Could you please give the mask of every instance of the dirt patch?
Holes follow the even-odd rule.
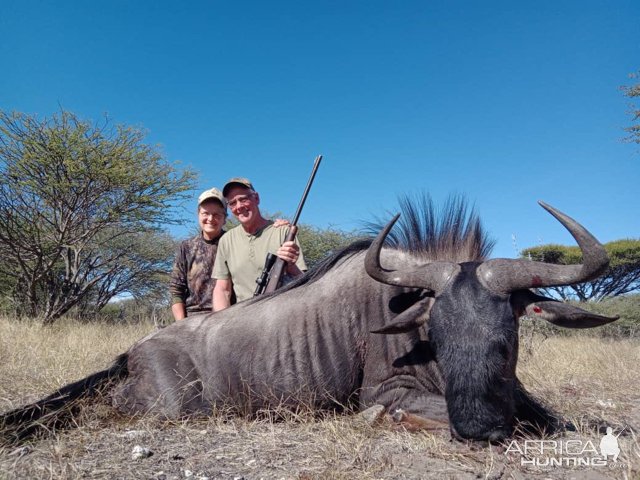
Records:
[[[448,434],[409,433],[390,429],[388,425],[371,426],[354,416],[334,416],[323,419],[304,418],[281,422],[215,418],[177,423],[165,423],[149,420],[112,422],[108,427],[105,412],[83,426],[21,447],[0,450],[0,477],[8,479],[39,478],[107,478],[172,480],[188,478],[197,479],[408,479],[441,478],[471,479],[480,478],[593,478],[637,478],[640,473],[640,448],[634,432],[628,429],[619,439],[621,453],[616,463],[610,458],[606,465],[575,465],[573,458],[591,462],[594,452],[553,454],[548,450],[538,455],[530,451],[525,455],[517,451],[525,449],[525,438],[500,446],[480,446],[451,441]],[[598,447],[602,435],[588,430],[580,430],[544,440],[566,445],[570,439],[577,445]],[[627,414],[637,420],[640,414],[636,398]],[[133,460],[132,455],[137,445],[150,453]],[[547,465],[552,457],[563,465]]]

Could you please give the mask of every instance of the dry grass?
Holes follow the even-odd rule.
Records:
[[[95,405],[83,411],[81,426],[19,448],[0,448],[0,478],[148,478],[167,479],[190,478],[305,479],[536,478],[632,478],[640,478],[640,445],[634,431],[619,439],[622,453],[616,464],[603,467],[523,467],[517,454],[506,455],[504,447],[471,446],[450,441],[448,435],[412,434],[392,429],[386,424],[370,426],[357,416],[328,414],[320,418],[309,412],[288,413],[288,421],[273,422],[268,415],[254,421],[231,417],[222,412],[205,419],[169,423],[151,419],[132,420],[120,417],[107,405]],[[639,394],[640,380],[640,342],[636,340],[605,340],[582,336],[541,338],[535,336],[527,339],[522,349],[519,376],[527,387],[554,408],[580,424],[586,418],[601,418],[613,425],[640,426]],[[64,384],[107,366],[115,356],[154,328],[150,325],[119,326],[87,325],[71,322],[44,328],[35,323],[16,323],[0,318],[0,410],[4,411],[41,396]],[[602,436],[585,427],[576,432],[565,434],[562,439],[590,440],[597,447]],[[147,446],[153,453],[151,457],[131,460],[134,445]]]
[[[0,318],[0,410],[3,411],[33,400],[60,387],[66,383],[107,367],[117,355],[127,350],[134,342],[153,330],[151,325],[130,325],[90,324],[67,319],[48,327],[43,327],[40,323],[33,321],[14,322],[11,318]]]
[[[553,337],[535,340],[533,348],[522,355],[518,374],[523,383],[530,389],[553,405],[561,406],[563,414],[577,416],[583,413],[610,418],[614,417],[623,422],[624,414],[634,406],[640,398],[640,371],[637,367],[640,363],[640,339],[613,340],[577,335],[569,337]]]

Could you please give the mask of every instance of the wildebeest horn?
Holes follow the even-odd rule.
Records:
[[[376,237],[368,249],[365,259],[365,267],[367,274],[376,280],[386,284],[408,287],[427,289],[437,293],[441,292],[453,274],[459,271],[460,267],[456,264],[449,262],[435,262],[419,265],[411,265],[401,270],[388,270],[383,268],[380,264],[380,252],[385,239],[400,215],[398,213]]]
[[[582,265],[558,265],[519,259],[492,259],[481,264],[477,270],[478,277],[485,286],[496,293],[508,293],[521,289],[566,285],[588,281],[601,275],[607,268],[609,264],[609,258],[603,246],[584,227],[568,216],[539,200],[540,205],[557,219],[573,236],[582,251],[583,261]]]

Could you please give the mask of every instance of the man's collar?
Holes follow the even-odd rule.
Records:
[[[273,222],[273,221],[267,219],[261,218],[261,219],[264,223],[262,224],[252,233],[246,230],[244,225],[240,223],[240,226],[244,232],[247,236],[253,236],[257,235],[262,231],[268,226],[274,223]]]
[[[258,236],[268,227],[272,225],[273,225],[273,221],[269,220],[266,220],[266,223],[260,227],[253,233],[247,232],[241,224],[240,226],[243,230],[244,233],[247,237]]]

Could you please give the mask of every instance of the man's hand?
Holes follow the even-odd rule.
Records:
[[[277,256],[286,262],[295,264],[299,256],[299,246],[293,241],[285,241],[279,248],[276,253]]]
[[[293,241],[285,241],[281,246],[276,253],[279,258],[286,262],[286,272],[292,277],[296,277],[302,274],[302,272],[295,263],[298,259],[300,253],[300,249],[298,245]]]
[[[289,220],[285,219],[281,219],[277,218],[279,219],[275,219],[273,224],[275,228],[276,227],[281,227],[290,225],[290,224]]]

